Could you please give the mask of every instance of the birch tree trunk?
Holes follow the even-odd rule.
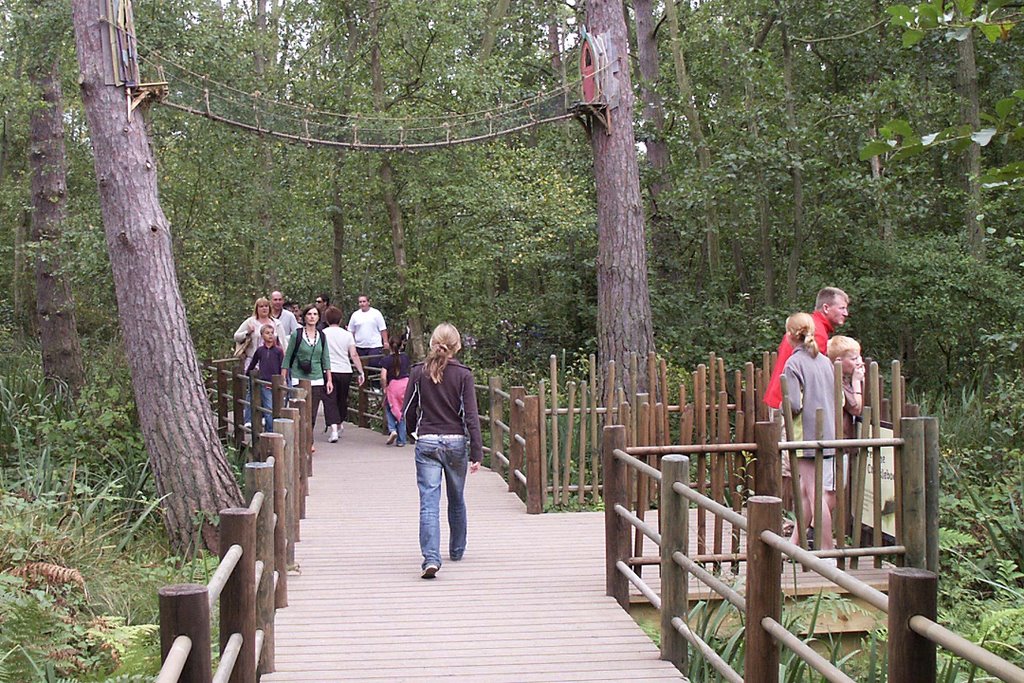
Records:
[[[42,104],[33,109],[30,120],[30,151],[32,214],[31,226],[32,239],[35,244],[36,316],[40,337],[43,371],[51,392],[62,382],[76,397],[84,384],[84,371],[71,289],[61,269],[60,242],[67,211],[66,160],[63,126],[63,102],[58,63],[54,60],[50,65],[40,64],[31,72],[31,79],[42,95]]]
[[[655,31],[653,0],[634,0],[634,10],[641,97],[643,101],[643,117],[647,125],[648,134],[644,138],[647,159],[650,165],[652,176],[648,187],[652,242],[657,247],[653,259],[655,271],[664,279],[673,279],[678,275],[682,253],[682,244],[679,232],[673,224],[671,218],[660,210],[659,198],[665,187],[666,172],[670,164],[670,156],[668,146],[664,138],[665,114],[656,86],[660,78],[660,70]]]
[[[101,211],[115,287],[121,329],[144,440],[159,496],[163,497],[164,519],[172,545],[180,552],[195,551],[201,544],[214,550],[219,545],[214,520],[220,509],[242,504],[240,492],[217,436],[188,327],[174,266],[169,224],[159,204],[156,164],[139,110],[127,121],[124,90],[104,84],[104,65],[111,57],[102,50],[101,31],[107,31],[94,0],[73,0],[72,5],[82,98],[92,144]]]
[[[635,351],[642,357],[654,348],[652,317],[648,288],[646,240],[633,126],[633,93],[627,49],[626,25],[621,2],[617,0],[591,0],[587,5],[588,25],[593,33],[603,34],[616,53],[617,67],[611,67],[619,89],[618,102],[608,106],[609,126],[607,130],[596,124],[591,137],[596,187],[598,236],[597,280],[598,298],[597,328],[599,354],[603,362],[614,360],[619,369],[617,379],[625,385],[629,384],[627,354]]]
[[[978,218],[981,213],[981,190],[978,178],[981,172],[981,147],[972,141],[962,156],[962,170],[967,198],[964,208],[964,222],[968,246],[972,255],[981,260],[985,258],[984,234],[982,223]],[[961,98],[960,114],[962,122],[971,126],[973,131],[980,128],[980,110],[978,90],[978,80],[974,44],[974,32],[971,31],[966,39],[956,42],[958,58],[956,76],[957,89]]]
[[[667,22],[669,27],[675,74],[684,116],[687,120],[690,139],[696,150],[700,171],[705,175],[710,168],[712,159],[710,148],[704,135],[700,114],[693,91],[682,46],[678,10],[674,2],[665,2],[665,11]],[[716,211],[713,203],[709,199],[704,205],[705,238],[704,243],[705,257],[710,274],[715,275],[720,267],[720,250],[718,237]]]

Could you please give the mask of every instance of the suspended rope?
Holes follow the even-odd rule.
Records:
[[[140,56],[145,65],[160,72],[161,80],[169,83],[168,92],[160,101],[164,106],[251,132],[301,144],[370,151],[415,151],[482,142],[547,124],[573,118],[576,114],[567,110],[570,94],[579,91],[578,81],[514,103],[469,113],[453,113],[437,116],[396,117],[392,116],[341,114],[266,97],[259,93],[249,93],[227,84],[214,81],[151,51]]]

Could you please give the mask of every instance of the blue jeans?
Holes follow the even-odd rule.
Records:
[[[267,386],[260,386],[261,400],[261,407],[262,407],[269,411],[272,409],[273,403],[272,388]],[[272,413],[268,412],[263,414],[265,432],[273,432],[273,417]]]
[[[405,445],[407,437],[405,416],[403,415],[401,420],[397,420],[394,416],[389,406],[385,405],[385,410],[388,432],[397,432],[397,445]]]
[[[445,478],[450,536],[449,555],[453,561],[460,560],[465,550],[467,531],[467,513],[463,494],[468,467],[467,440],[462,436],[423,435],[416,441],[415,454],[417,481],[420,497],[419,538],[423,558],[422,569],[431,564],[441,567],[439,509],[442,472]]]

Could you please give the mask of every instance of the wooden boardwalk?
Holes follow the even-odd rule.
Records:
[[[263,681],[428,681],[442,679],[524,683],[558,681],[685,681],[672,665],[659,659],[658,649],[626,612],[604,593],[603,513],[526,515],[522,502],[508,492],[502,479],[486,469],[468,478],[469,535],[465,558],[457,564],[447,560],[434,581],[419,578],[418,506],[413,447],[387,447],[381,434],[348,426],[339,444],[328,444],[318,432],[306,517],[296,549],[297,571],[289,575],[289,606],[277,612],[276,673],[265,675]],[[446,559],[447,528],[442,522],[442,557]]]

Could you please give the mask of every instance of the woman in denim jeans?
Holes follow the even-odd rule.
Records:
[[[416,423],[416,444],[415,453],[417,480],[420,495],[419,538],[422,556],[421,578],[433,579],[441,567],[439,506],[442,475],[445,481],[448,506],[447,513],[450,533],[449,556],[452,561],[461,561],[466,546],[467,516],[463,493],[467,471],[474,473],[478,471],[483,454],[478,412],[472,372],[453,357],[461,348],[460,332],[450,323],[442,323],[433,331],[426,360],[412,368],[403,413],[405,419],[418,415],[410,424]]]

